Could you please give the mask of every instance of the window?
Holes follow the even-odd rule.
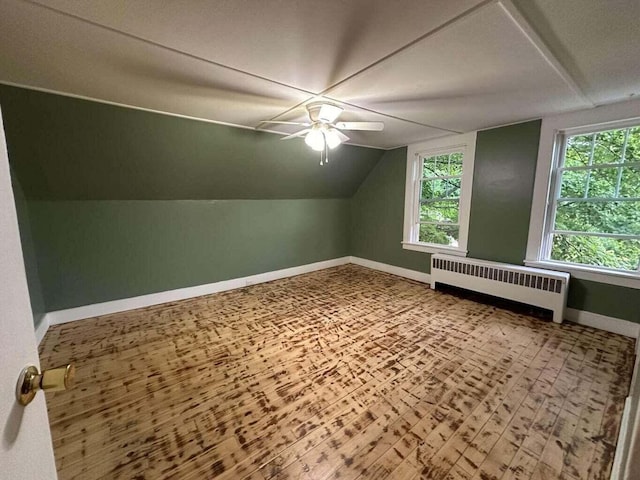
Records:
[[[640,265],[640,125],[590,133],[566,134],[559,137],[560,144],[554,200],[551,208],[544,248],[544,258],[555,261],[626,271],[637,272]]]
[[[405,228],[403,246],[408,249],[429,252],[444,251],[465,256],[468,224],[468,218],[476,134],[455,135],[454,136],[409,146],[408,150],[405,210]]]
[[[601,282],[640,288],[640,118],[635,117],[627,120],[614,120],[622,112],[637,110],[637,103],[604,106],[585,112],[575,112],[543,120],[530,227],[526,264],[568,271],[575,277]]]

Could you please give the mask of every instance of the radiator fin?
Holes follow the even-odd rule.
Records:
[[[562,282],[557,279],[547,277],[542,275],[528,274],[495,267],[475,265],[462,262],[447,260],[438,258],[434,258],[433,264],[435,268],[462,274],[496,281],[510,284],[519,285],[527,287],[550,292],[561,293],[562,286]]]

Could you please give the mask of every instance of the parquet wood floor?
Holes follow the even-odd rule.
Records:
[[[570,479],[608,479],[634,357],[632,339],[570,324],[558,325],[430,289],[425,285],[360,267],[347,265],[253,287],[51,327],[40,347],[43,368],[75,361],[78,385],[71,391],[46,395],[60,479],[330,479]]]

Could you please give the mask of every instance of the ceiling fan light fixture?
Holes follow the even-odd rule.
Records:
[[[325,138],[327,145],[330,149],[334,149],[339,146],[343,142],[338,133],[338,131],[334,128],[329,128],[325,134]]]
[[[325,148],[325,137],[321,129],[314,126],[310,132],[305,136],[305,143],[315,151],[323,151]]]
[[[305,105],[310,122],[295,122],[275,120],[265,120],[261,123],[271,123],[303,126],[308,127],[283,137],[283,141],[304,136],[305,143],[313,150],[321,153],[321,166],[328,162],[328,151],[350,140],[348,136],[344,134],[341,130],[382,131],[384,127],[383,122],[335,122],[344,109],[332,103],[314,102]]]

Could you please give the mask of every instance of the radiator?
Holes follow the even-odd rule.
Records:
[[[564,317],[569,277],[568,273],[540,269],[459,257],[442,254],[434,254],[431,258],[431,288],[436,288],[436,284],[440,283],[458,287],[551,310],[553,311],[553,321],[560,324]]]

